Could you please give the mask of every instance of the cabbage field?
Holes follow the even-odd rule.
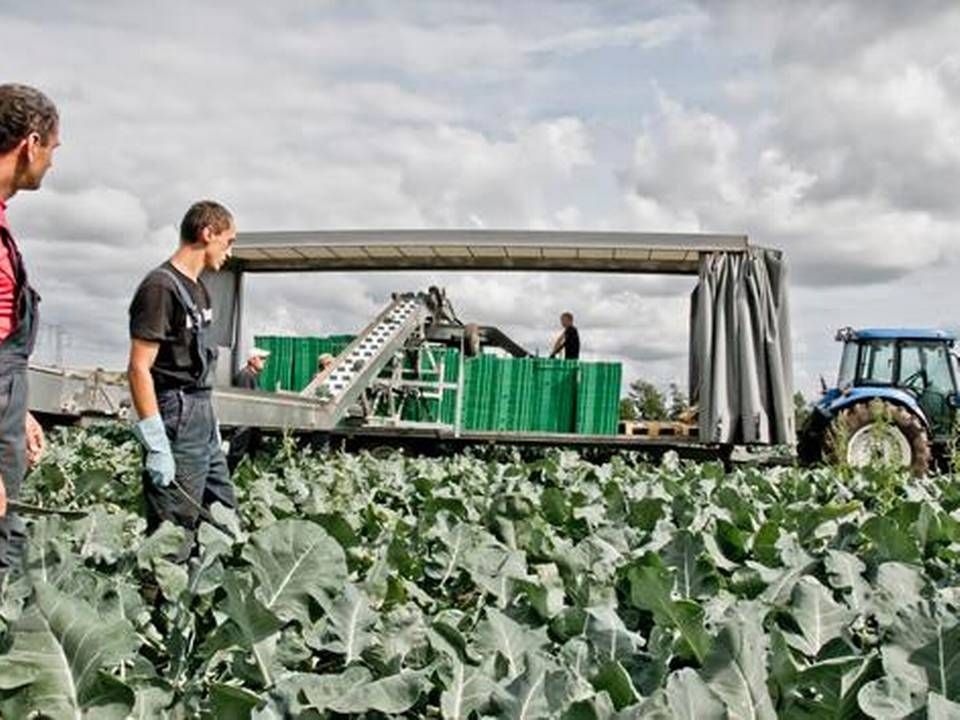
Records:
[[[28,575],[7,583],[0,604],[0,714],[4,718],[334,718],[341,717],[630,719],[960,718],[960,488],[949,475],[917,480],[886,470],[723,469],[720,465],[679,463],[671,455],[658,465],[627,455],[599,465],[558,449],[533,459],[503,448],[432,459],[385,453],[351,455],[305,450],[286,439],[238,473],[239,514],[216,507],[188,567],[166,561],[181,532],[168,525],[148,539],[139,515],[138,450],[121,427],[63,432],[28,482],[22,501],[86,513],[31,515]]]

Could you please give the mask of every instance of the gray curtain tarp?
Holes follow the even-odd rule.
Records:
[[[794,444],[795,432],[787,267],[779,252],[753,247],[745,253],[711,253],[701,260],[699,282],[692,295],[690,325],[690,398],[699,410],[699,437],[702,442],[740,444]]]
[[[202,279],[210,295],[213,314],[213,340],[220,349],[220,357],[217,364],[217,385],[229,385],[237,360],[236,354],[240,348],[234,348],[234,337],[236,324],[238,320],[238,299],[239,274],[229,270],[204,273]]]

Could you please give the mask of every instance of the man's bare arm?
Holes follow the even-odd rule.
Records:
[[[150,371],[156,359],[160,346],[158,342],[147,341],[134,338],[131,342],[130,354],[128,365],[128,380],[134,408],[139,418],[143,419],[158,414],[159,410],[153,380]]]
[[[556,355],[564,348],[565,344],[565,339],[566,337],[564,333],[561,333],[556,340],[553,347],[550,357],[554,357]]]
[[[26,448],[26,454],[28,467],[34,467],[40,460],[45,450],[46,445],[44,433],[43,429],[32,413],[27,412],[25,426]]]

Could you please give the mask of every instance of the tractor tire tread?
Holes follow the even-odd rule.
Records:
[[[885,401],[875,401],[857,403],[839,412],[826,433],[823,447],[824,461],[833,464],[845,462],[845,448],[837,447],[837,438],[843,436],[850,437],[858,430],[874,421],[875,411],[870,405],[877,402],[881,403],[891,422],[896,425],[906,438],[911,447],[911,457],[910,470],[916,476],[923,476],[929,471],[933,462],[932,448],[926,427],[915,414],[903,406]]]

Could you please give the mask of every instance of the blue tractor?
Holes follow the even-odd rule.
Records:
[[[802,461],[839,463],[859,468],[876,462],[910,468],[915,475],[925,474],[935,461],[944,462],[949,455],[960,398],[958,394],[953,350],[955,338],[942,330],[872,329],[856,330],[845,328],[837,332],[837,340],[843,343],[839,375],[834,388],[823,383],[823,394],[799,433],[798,453]]]

